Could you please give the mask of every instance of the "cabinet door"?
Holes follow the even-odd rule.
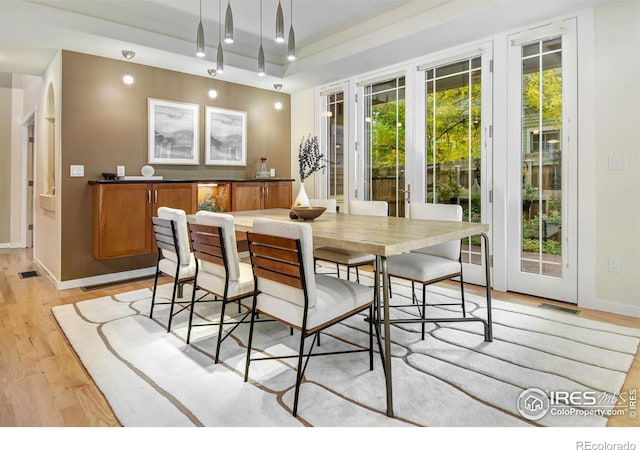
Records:
[[[152,240],[150,215],[151,209],[151,186],[147,184],[120,184],[116,185],[95,185],[93,189],[93,254],[96,259],[105,259],[150,253]]]
[[[232,185],[232,211],[238,211],[262,209],[263,207],[263,183],[257,182],[244,182],[238,183],[234,182]]]
[[[292,191],[291,182],[264,182],[264,209],[273,208],[290,208],[292,205]]]
[[[184,210],[188,214],[192,214],[196,212],[197,192],[196,185],[191,183],[164,183],[162,184],[153,184],[153,203],[154,201],[153,215],[157,216],[157,209],[162,206]]]

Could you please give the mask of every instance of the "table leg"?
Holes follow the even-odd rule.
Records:
[[[384,322],[384,348],[385,356],[384,360],[385,368],[386,393],[387,405],[387,416],[394,417],[393,406],[392,383],[391,360],[390,320],[389,309],[389,282],[387,262],[387,258],[384,256],[379,256],[379,274],[382,278],[382,291]]]
[[[487,313],[487,325],[486,342],[492,342],[493,337],[492,330],[492,318],[491,295],[491,270],[489,250],[489,239],[486,233],[482,233],[482,237],[484,241],[485,270],[486,291]]]

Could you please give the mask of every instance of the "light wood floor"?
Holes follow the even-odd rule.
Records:
[[[18,273],[38,269],[33,264],[30,251],[22,249],[0,249],[0,426],[11,427],[39,426],[56,427],[81,427],[120,426],[109,405],[84,368],[66,340],[51,312],[53,306],[146,287],[152,287],[152,280],[142,281],[88,291],[77,288],[58,292],[44,275],[38,277],[20,279]],[[579,316],[625,326],[640,327],[640,320],[617,315],[583,309]],[[494,298],[534,306],[544,300],[538,298],[510,293],[493,292]],[[633,365],[622,390],[640,389],[640,357],[637,352]],[[609,419],[609,426],[640,426],[640,419],[632,420],[626,415]],[[483,295],[483,288],[468,286],[469,291]],[[572,307],[562,303],[556,303],[562,306]]]

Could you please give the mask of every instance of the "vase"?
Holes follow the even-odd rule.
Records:
[[[294,206],[299,207],[297,206],[302,206],[306,207],[310,206],[310,203],[309,198],[305,190],[304,182],[301,182],[299,191],[294,203]]]

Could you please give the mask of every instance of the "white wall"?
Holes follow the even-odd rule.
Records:
[[[298,160],[298,151],[301,140],[311,134],[312,136],[316,133],[315,128],[316,123],[315,106],[315,89],[309,89],[291,94],[291,171],[292,177],[296,179],[293,189],[293,197],[295,198],[299,190],[300,182]],[[305,180],[305,190],[310,198],[315,198],[315,174]]]
[[[0,85],[0,248],[5,248],[10,247],[10,213],[11,191],[11,159],[12,161],[11,145],[12,127],[11,129],[12,95],[12,90],[10,86]]]
[[[598,6],[595,10],[595,124],[596,174],[594,180],[596,191],[596,306],[640,317],[640,96],[640,63],[636,55],[640,44],[640,3],[630,0]],[[626,170],[608,170],[609,156],[623,156],[626,161]],[[619,273],[609,273],[608,257],[619,258]]]
[[[49,124],[45,118],[47,111],[47,93],[49,85],[53,85],[55,97],[55,121],[57,125],[55,134],[56,156],[55,164],[57,177],[55,186],[56,192],[60,194],[61,164],[61,139],[60,134],[61,106],[62,55],[59,51],[43,76],[42,93],[39,100],[35,134],[36,134],[34,190],[37,198],[40,194],[46,193],[47,185],[46,181],[48,130]],[[42,267],[54,280],[57,286],[61,277],[61,222],[59,213],[61,205],[60,199],[62,195],[55,195],[55,211],[44,210],[36,205],[34,216],[34,261]]]

